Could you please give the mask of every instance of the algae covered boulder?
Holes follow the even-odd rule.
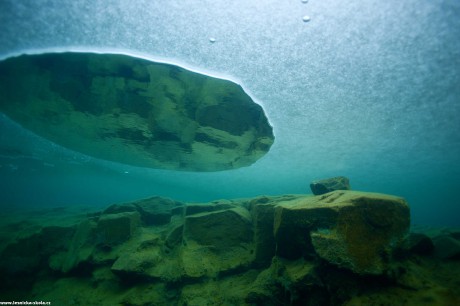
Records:
[[[97,223],[96,234],[96,244],[108,247],[112,247],[119,244],[124,242],[131,238],[140,224],[140,218],[139,213],[135,212],[125,212],[116,214],[102,215],[99,219]]]
[[[217,171],[249,166],[268,152],[274,140],[272,129],[262,109],[238,84],[187,70],[181,67],[120,54],[105,54],[74,52],[20,55],[0,61],[0,111],[23,126],[41,136],[66,147],[94,157],[136,166],[189,171]]]
[[[262,266],[270,264],[272,259],[275,254],[276,246],[275,240],[273,234],[274,211],[276,204],[265,197],[260,197],[251,201],[252,208],[251,211],[253,216],[255,251],[255,262]]]
[[[422,233],[410,233],[407,238],[404,244],[402,250],[414,254],[424,255],[428,255],[432,253],[434,249],[434,245],[433,242],[430,237]]]
[[[402,242],[408,231],[410,223],[409,208],[404,199],[397,197],[383,194],[349,191],[335,191],[324,195],[305,199],[300,199],[287,204],[281,204],[276,208],[274,228],[280,256],[293,259],[314,253],[325,260],[340,267],[349,269],[358,274],[382,274],[388,269],[393,253]]]
[[[218,248],[226,248],[236,246],[245,243],[252,242],[253,237],[252,226],[250,216],[248,211],[240,207],[213,212],[201,213],[185,217],[184,236],[187,241],[193,241],[201,245],[211,245]]]
[[[141,220],[144,225],[152,226],[168,224],[174,214],[182,214],[183,207],[184,203],[163,197],[155,196],[126,203],[114,204],[104,210],[104,215],[131,212],[138,212]]]
[[[91,220],[84,220],[77,225],[76,230],[70,242],[67,252],[59,253],[51,257],[49,264],[52,269],[61,271],[65,273],[77,268],[80,264],[88,262],[90,259],[95,247],[95,231],[97,224]]]
[[[334,191],[320,196],[302,195],[261,196],[253,198],[214,201],[207,203],[184,203],[157,196],[126,203],[112,205],[101,212],[80,215],[65,226],[48,226],[0,244],[0,280],[7,290],[27,281],[41,297],[50,292],[67,292],[68,288],[76,288],[77,295],[107,292],[114,296],[109,304],[138,305],[143,304],[174,305],[341,305],[356,292],[363,292],[359,286],[366,286],[369,280],[382,285],[397,284],[399,290],[407,288],[413,292],[417,285],[425,290],[427,282],[416,278],[425,274],[402,265],[400,260],[405,260],[401,252],[405,247],[413,254],[424,254],[427,236],[406,236],[409,225],[409,208],[402,198],[382,194],[351,191]],[[458,256],[450,252],[457,243],[458,233],[444,233],[435,240],[435,255],[443,250],[453,265]],[[58,285],[69,281],[73,284],[67,287]]]
[[[288,195],[271,197],[262,196],[252,199],[249,203],[253,221],[254,233],[255,260],[255,264],[259,266],[269,266],[272,260],[273,256],[275,256],[276,244],[275,238],[273,232],[275,207],[281,202],[287,202],[298,198],[298,196]]]
[[[456,239],[450,235],[441,235],[433,238],[434,248],[434,255],[442,259],[460,259],[460,240]]]
[[[221,274],[229,273],[234,270],[249,266],[252,262],[254,258],[253,243],[253,233],[252,222],[250,214],[244,207],[234,206],[235,207],[219,210],[194,214],[185,217],[184,224],[183,239],[185,247],[181,249],[181,260],[185,275],[189,277],[215,276]],[[217,207],[221,206],[218,204],[210,204]]]

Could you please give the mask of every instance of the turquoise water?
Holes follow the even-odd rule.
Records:
[[[424,3],[416,1],[309,1],[306,5],[299,1],[266,1],[262,3],[243,1],[161,1],[149,2],[63,1],[4,1],[0,5],[0,58],[6,58],[14,54],[63,50],[119,51],[129,54],[140,54],[178,64],[194,70],[231,79],[240,84],[263,108],[274,130],[275,142],[268,154],[250,167],[211,173],[194,173],[134,167],[96,159],[64,148],[32,134],[4,115],[0,115],[0,205],[6,210],[24,207],[41,207],[84,204],[104,207],[111,203],[128,201],[153,195],[166,196],[185,201],[207,201],[215,199],[310,192],[308,185],[311,180],[340,175],[349,176],[352,189],[393,194],[405,197],[411,206],[412,222],[416,224],[441,225],[459,225],[460,201],[457,190],[460,183],[460,8],[459,2],[438,0]],[[308,23],[301,19],[306,15],[311,16]]]

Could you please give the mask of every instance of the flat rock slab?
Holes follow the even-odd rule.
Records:
[[[391,260],[392,253],[402,242],[408,231],[410,223],[409,207],[404,199],[389,195],[351,191],[335,191],[324,195],[308,198],[301,198],[277,206],[275,210],[274,229],[278,255],[287,258],[293,259],[316,254],[325,260],[341,267],[349,269],[358,274],[381,274],[385,272]]]
[[[237,83],[193,72],[180,67],[120,54],[106,54],[67,52],[17,56],[0,61],[0,111],[23,126],[39,135],[65,147],[94,157],[136,166],[187,171],[217,171],[249,166],[268,152],[274,140],[272,129],[260,105],[256,104]]]

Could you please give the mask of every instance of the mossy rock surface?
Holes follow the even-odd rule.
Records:
[[[251,165],[268,152],[274,140],[272,129],[262,109],[238,84],[190,71],[180,67],[120,54],[106,54],[67,52],[63,53],[50,53],[12,57],[0,62],[0,110],[23,126],[39,135],[65,147],[94,157],[137,166],[188,171],[218,171],[238,168]]]
[[[294,259],[315,254],[329,262],[343,268],[349,269],[358,274],[381,274],[388,270],[393,252],[401,245],[409,230],[410,220],[409,207],[404,199],[390,195],[352,191],[334,191],[323,195],[309,198],[304,198],[278,205],[275,210],[274,227],[278,255],[290,259]]]
[[[101,304],[92,292],[111,305],[342,305],[358,292],[375,291],[372,283],[378,286],[379,292],[398,283],[396,290],[425,291],[427,283],[432,288],[439,288],[426,282],[427,278],[418,269],[420,258],[410,265],[411,258],[403,263],[398,262],[402,257],[392,256],[392,251],[397,249],[409,226],[409,208],[402,198],[381,194],[351,191],[336,191],[319,196],[301,195],[263,196],[252,198],[214,201],[207,203],[182,203],[168,198],[154,197],[113,205],[101,212],[85,214],[69,219],[67,226],[56,222],[6,243],[0,254],[0,280],[8,286],[0,289],[1,294],[15,287],[62,305],[61,290],[67,290],[69,299],[76,305]],[[26,276],[34,290],[22,285]],[[33,215],[40,223],[44,215]],[[430,260],[439,260],[433,255]]]

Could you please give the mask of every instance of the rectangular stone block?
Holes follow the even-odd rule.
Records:
[[[330,263],[349,269],[356,273],[363,274],[380,274],[385,271],[394,250],[406,235],[410,224],[410,218],[409,207],[404,199],[389,195],[351,191],[334,191],[321,196],[309,198],[301,198],[286,204],[280,204],[275,211],[274,226],[275,238],[277,245],[277,255],[290,259],[294,259],[307,256],[313,252]]]

